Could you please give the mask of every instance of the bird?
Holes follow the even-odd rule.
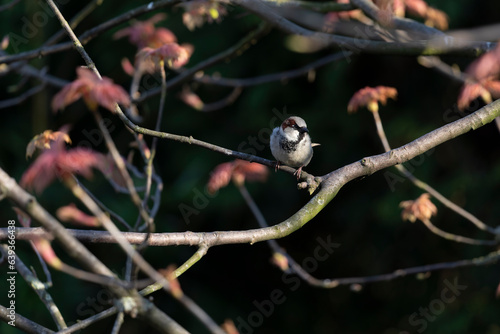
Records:
[[[271,153],[277,161],[276,166],[276,171],[281,163],[291,167],[298,168],[294,173],[299,180],[302,170],[302,168],[308,165],[312,158],[313,154],[313,146],[318,144],[312,144],[306,122],[301,117],[293,116],[284,120],[280,126],[273,129],[270,139],[270,145]]]

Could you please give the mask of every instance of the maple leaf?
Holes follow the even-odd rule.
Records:
[[[491,103],[492,99],[491,93],[481,83],[471,82],[466,82],[463,86],[459,95],[457,104],[459,109],[463,110],[469,106],[471,102],[475,100],[476,98],[480,97],[487,103]]]
[[[401,215],[403,220],[408,220],[413,223],[418,219],[419,220],[424,221],[430,219],[432,216],[437,214],[437,209],[430,199],[430,194],[424,193],[415,200],[410,200],[401,202],[400,206],[403,210]]]
[[[51,149],[51,143],[61,140],[71,145],[71,140],[69,136],[66,131],[57,131],[53,132],[52,130],[45,130],[44,132],[36,136],[31,140],[27,146],[26,151],[26,156],[27,158],[31,157],[37,148],[41,150],[47,149]]]
[[[378,112],[378,103],[386,104],[389,98],[396,99],[397,95],[397,91],[395,88],[383,86],[378,86],[376,87],[366,87],[358,91],[353,95],[348,104],[348,112],[351,113],[355,112],[361,107],[366,106],[369,111],[373,112]]]
[[[120,30],[115,33],[113,37],[117,39],[129,36],[128,37],[130,43],[136,45],[140,49],[146,47],[157,48],[164,44],[175,42],[177,41],[177,39],[173,32],[165,28],[160,27],[156,29],[155,24],[165,19],[166,15],[162,13],[155,15],[149,19],[144,21],[135,21],[132,26]]]
[[[484,54],[477,59],[472,62],[467,68],[465,72],[469,76],[477,81],[479,81],[496,78],[500,75],[500,43],[492,50]]]
[[[442,11],[437,9],[430,6],[423,0],[405,0],[406,11],[410,14],[424,19],[424,23],[429,26],[434,27],[441,30],[448,30],[448,16]]]
[[[79,174],[87,178],[92,178],[92,168],[104,170],[103,162],[106,159],[104,155],[89,149],[81,147],[69,150],[65,150],[64,141],[59,140],[49,149],[43,151],[24,173],[19,184],[26,189],[32,189],[40,193],[57,178],[64,178],[69,177],[73,174]]]
[[[251,181],[266,182],[269,171],[266,166],[238,159],[233,161],[220,164],[213,170],[208,181],[207,188],[210,194],[214,194],[220,189],[228,185],[231,180],[237,185],[241,185],[246,181],[244,180]]]
[[[227,11],[223,4],[219,1],[203,0],[199,0],[195,1],[191,1],[184,3],[180,4],[179,6],[183,7],[185,11],[182,17],[184,25],[191,31],[198,27],[202,27],[205,22],[211,23],[215,21],[219,23],[222,19],[222,15],[223,16],[227,15]]]
[[[52,101],[52,108],[54,111],[62,109],[79,99],[83,98],[88,107],[92,110],[96,110],[97,106],[100,105],[114,113],[116,102],[125,106],[130,106],[130,99],[128,94],[121,86],[114,84],[112,80],[106,77],[100,78],[92,71],[86,68],[81,67],[76,70],[78,78],[72,82],[63,87],[62,90],[55,95]]]
[[[494,49],[486,53],[471,63],[464,72],[469,76],[462,88],[458,98],[458,107],[462,110],[469,106],[470,103],[480,96],[483,99],[485,103],[490,103],[495,98],[500,98],[500,81],[497,80],[500,75],[500,46],[497,45]]]
[[[144,70],[151,73],[157,70],[161,65],[161,61],[165,62],[168,67],[176,69],[181,67],[187,63],[193,51],[193,47],[187,44],[181,45],[174,43],[169,43],[155,49],[147,47],[140,50],[136,57]]]

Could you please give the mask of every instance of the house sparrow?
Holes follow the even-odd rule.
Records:
[[[276,169],[279,168],[280,163],[291,167],[298,168],[294,174],[299,180],[303,167],[308,165],[313,155],[312,143],[306,123],[302,118],[295,116],[287,118],[279,127],[275,127],[270,138],[270,145],[271,153],[277,159]]]

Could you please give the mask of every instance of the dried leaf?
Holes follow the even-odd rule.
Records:
[[[424,193],[415,200],[404,201],[400,203],[400,207],[403,208],[401,216],[403,220],[408,220],[413,223],[418,219],[419,220],[424,221],[430,219],[432,216],[437,214],[437,209],[435,205],[431,202],[430,198],[430,194]]]
[[[50,149],[51,147],[51,143],[57,141],[61,140],[71,145],[71,140],[67,132],[61,131],[57,131],[53,132],[52,130],[47,130],[42,133],[36,136],[31,140],[27,146],[26,153],[26,158],[30,158],[37,148],[41,150]]]
[[[289,270],[289,265],[288,258],[281,253],[277,252],[274,252],[272,257],[271,262],[283,271],[285,272]]]

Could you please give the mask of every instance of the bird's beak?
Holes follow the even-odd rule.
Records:
[[[298,131],[301,133],[309,133],[309,130],[305,127],[301,127],[297,129],[299,130]]]

